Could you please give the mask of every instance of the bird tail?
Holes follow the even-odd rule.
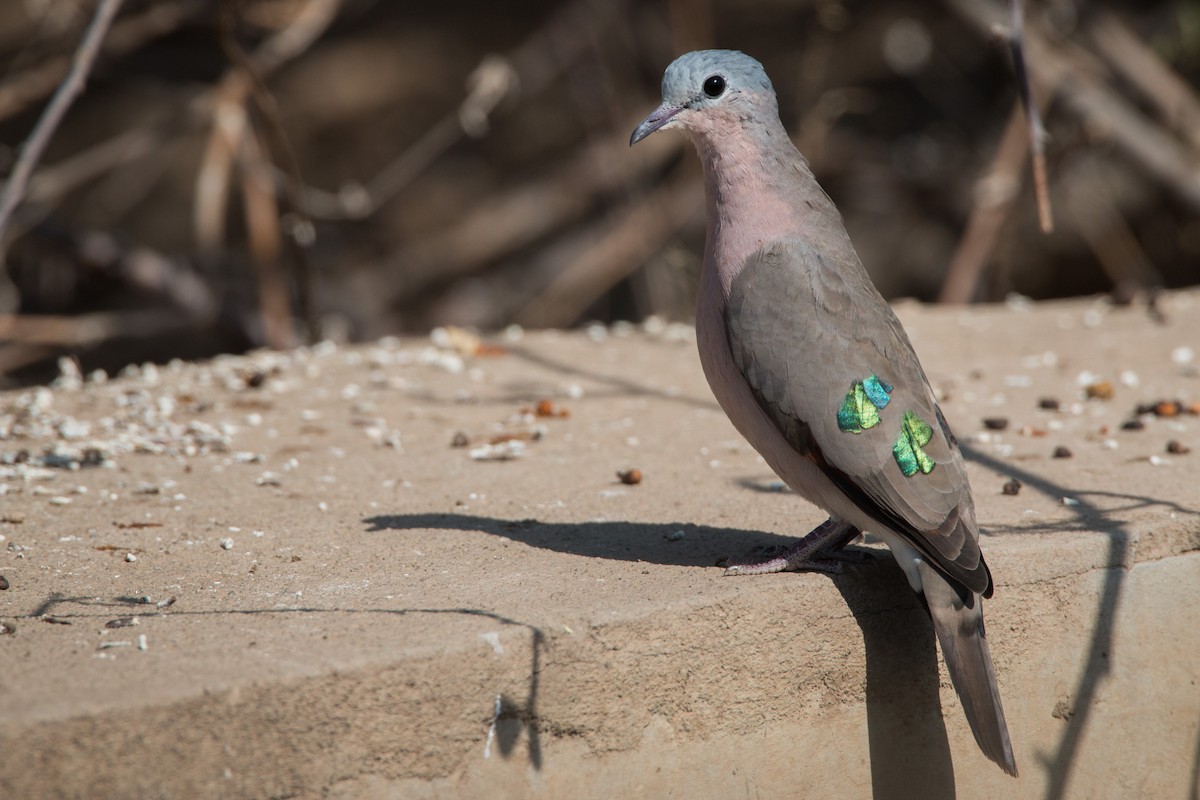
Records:
[[[943,576],[922,561],[918,565],[922,580],[922,588],[949,674],[977,743],[984,754],[1015,778],[1017,770],[985,633],[981,598],[976,594],[970,607]]]

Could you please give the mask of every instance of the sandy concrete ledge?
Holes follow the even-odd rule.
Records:
[[[965,310],[899,308],[956,432],[969,445],[971,474],[997,588],[986,618],[1022,778],[1010,780],[978,753],[936,653],[930,626],[887,554],[843,574],[723,578],[717,563],[785,542],[823,519],[815,509],[773,486],[774,477],[725,420],[705,387],[687,328],[528,334],[480,352],[460,337],[251,356],[146,370],[98,384],[66,377],[55,390],[0,394],[0,571],[9,585],[0,597],[0,797],[322,797],[345,798],[551,797],[1196,797],[1200,763],[1200,470],[1200,418],[1186,412],[1200,397],[1200,292],[1169,294],[1165,320],[1089,301]],[[1134,415],[1138,404],[1183,400],[1173,416]],[[643,482],[625,486],[615,474],[636,466]]]

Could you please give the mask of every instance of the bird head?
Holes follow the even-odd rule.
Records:
[[[662,83],[663,103],[632,131],[631,146],[659,130],[679,127],[693,137],[722,127],[723,123],[762,119],[778,119],[778,108],[773,87],[761,63],[739,51],[725,50],[692,51],[679,57],[666,68]]]

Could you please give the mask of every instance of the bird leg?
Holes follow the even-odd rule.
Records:
[[[861,562],[867,558],[864,554],[845,551],[841,549],[862,531],[850,524],[830,518],[809,533],[779,556],[755,563],[729,565],[724,575],[756,575],[787,571],[811,570],[838,574],[842,572],[847,561]]]

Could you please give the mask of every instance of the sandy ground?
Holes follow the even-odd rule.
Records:
[[[690,328],[658,325],[500,335],[483,348],[462,334],[149,367],[104,382],[65,374],[55,388],[0,394],[0,754],[0,794],[7,797],[59,796],[454,797],[483,786],[498,796],[781,796],[797,781],[838,787],[843,796],[935,796],[957,786],[1001,787],[1010,796],[1184,796],[1197,777],[1200,699],[1196,605],[1167,601],[1200,580],[1200,417],[1187,412],[1200,397],[1200,291],[1167,295],[1158,321],[1144,308],[1113,309],[1098,300],[967,309],[898,308],[969,457],[985,548],[998,586],[986,618],[1023,778],[1011,783],[978,754],[934,652],[928,623],[886,556],[842,574],[722,578],[719,565],[787,542],[824,518],[786,491],[716,408],[702,377]],[[1111,781],[1125,742],[1119,728],[1160,737]],[[907,769],[909,788],[889,791],[888,764]],[[623,484],[617,472],[639,469],[641,483]],[[1138,405],[1181,401],[1138,416]],[[803,744],[803,759],[776,759]]]

